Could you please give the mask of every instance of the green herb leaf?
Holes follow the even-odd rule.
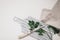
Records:
[[[30,19],[28,25],[30,26],[30,30],[33,30],[34,28],[34,21],[30,21]]]
[[[34,26],[36,29],[38,27],[39,23],[40,22],[36,22]]]
[[[41,27],[40,29],[35,31],[36,33],[37,31],[39,35],[43,35],[44,32],[45,34],[45,29],[44,31]]]
[[[30,30],[34,30],[33,29],[38,27],[39,23],[40,22],[35,22],[32,20],[31,22],[30,19],[28,25],[30,26]]]
[[[59,33],[60,31],[60,29],[57,28],[53,26],[49,25],[48,28],[52,28],[54,32],[54,34]]]

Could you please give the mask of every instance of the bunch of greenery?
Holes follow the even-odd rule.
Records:
[[[40,22],[36,22],[32,20],[33,21],[30,20],[29,19],[28,24],[30,27],[30,29],[31,31],[38,27],[39,25],[42,26],[43,26]],[[54,34],[59,33],[60,31],[59,29],[54,27],[55,26],[48,25],[48,29],[52,28],[54,32]],[[43,35],[43,33],[47,32],[43,29],[41,28],[37,30],[34,32],[38,32],[39,35]]]
[[[31,21],[29,20],[28,26],[29,24],[30,28],[31,31],[38,27],[39,25],[42,26],[39,22],[34,22],[33,20]],[[41,28],[35,31],[36,33],[37,31],[39,35],[44,35],[42,34],[46,31]]]

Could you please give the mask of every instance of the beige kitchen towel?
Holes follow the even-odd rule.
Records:
[[[60,0],[57,1],[57,2],[52,9],[44,9],[42,10],[41,19],[48,19],[45,17],[49,17],[46,15],[51,14],[54,16],[50,18],[52,19],[51,20],[49,19],[46,23],[54,26],[58,28],[60,28]]]

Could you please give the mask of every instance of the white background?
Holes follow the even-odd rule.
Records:
[[[0,0],[0,40],[19,40],[17,38],[19,33],[20,35],[21,31],[21,28],[19,24],[13,21],[13,18],[16,16],[23,19],[29,17],[27,16],[31,16],[35,18],[40,19],[41,12],[43,8],[52,9],[55,4],[57,0]],[[30,37],[22,40],[35,40]]]

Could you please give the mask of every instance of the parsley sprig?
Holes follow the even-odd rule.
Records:
[[[38,22],[34,22],[33,20],[31,21],[29,20],[28,26],[29,24],[30,28],[31,31],[38,27],[39,25],[43,26]],[[38,32],[39,35],[44,35],[42,34],[46,31],[41,28],[37,30],[34,32]]]

